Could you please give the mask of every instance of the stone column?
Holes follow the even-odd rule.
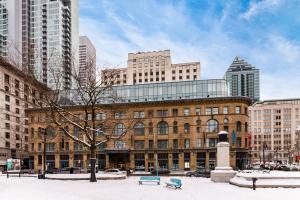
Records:
[[[197,153],[195,152],[191,152],[190,155],[190,169],[192,170],[196,170],[197,166]]]
[[[110,168],[109,155],[110,154],[105,154],[105,169],[109,169]]]
[[[135,165],[134,154],[133,152],[130,152],[130,169],[135,169]]]
[[[172,170],[173,168],[173,157],[172,153],[168,153],[168,166],[169,170]]]
[[[208,169],[209,169],[209,158],[210,160],[209,156],[209,152],[206,152],[205,164],[205,168]]]
[[[60,168],[60,154],[56,153],[55,154],[55,168]]]
[[[148,154],[146,153],[144,154],[145,164],[145,172],[148,172]]]
[[[88,168],[89,162],[88,157],[87,159],[87,154],[85,153],[83,153],[83,168],[86,169]]]
[[[183,153],[179,153],[179,168],[180,170],[184,170],[184,153],[182,152]]]
[[[71,152],[69,154],[69,167],[74,167],[74,154],[75,153]]]

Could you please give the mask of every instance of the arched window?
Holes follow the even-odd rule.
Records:
[[[224,120],[224,125],[228,125],[229,123],[229,121],[226,117]]]
[[[240,132],[241,130],[241,123],[242,122],[238,121],[237,120],[236,127],[237,132]]]
[[[189,123],[185,123],[184,126],[184,133],[189,133],[190,131],[190,124]]]
[[[218,130],[218,121],[213,119],[212,119],[208,121],[207,122],[207,132],[218,132],[219,128]]]
[[[145,130],[144,132],[144,130],[145,128],[143,123],[137,123],[136,125],[135,123],[134,130],[134,134],[137,135],[144,135]]]
[[[153,123],[151,122],[149,122],[148,128],[149,134],[148,132],[149,135],[153,134]]]
[[[224,120],[224,131],[227,131],[228,133],[229,129],[229,121],[226,117]]]
[[[114,131],[114,134],[119,136],[123,134],[125,132],[125,128],[124,124],[120,123],[116,124]]]
[[[173,124],[173,133],[176,134],[178,133],[178,125],[177,121],[174,121]]]
[[[160,134],[168,134],[168,124],[166,122],[162,121],[158,123],[157,128],[157,133]]]
[[[246,121],[245,126],[245,132],[248,132],[248,123]]]

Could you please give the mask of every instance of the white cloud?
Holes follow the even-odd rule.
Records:
[[[241,14],[240,17],[241,18],[248,20],[250,19],[261,12],[269,11],[273,9],[278,8],[283,2],[283,0],[263,0],[261,1],[252,1],[249,8],[246,12]]]
[[[201,73],[202,78],[222,78],[228,67],[236,55],[242,56],[250,63],[261,69],[261,95],[262,99],[295,97],[300,97],[300,83],[296,77],[300,77],[299,67],[300,59],[300,45],[287,39],[287,38],[266,31],[264,37],[260,38],[260,42],[250,44],[245,41],[239,41],[231,37],[224,29],[223,25],[229,17],[230,6],[226,6],[219,20],[205,13],[201,13],[201,17],[210,25],[209,29],[204,29],[192,21],[187,14],[184,5],[179,10],[176,6],[168,5],[154,4],[152,0],[150,6],[144,2],[142,6],[154,12],[141,11],[143,16],[145,21],[142,21],[139,16],[125,9],[123,15],[114,9],[113,5],[106,1],[105,7],[102,11],[107,21],[95,19],[88,16],[81,16],[80,23],[81,34],[89,36],[97,50],[97,64],[103,67],[116,67],[114,66],[126,67],[127,63],[127,56],[128,52],[148,51],[170,49],[172,54],[172,63],[183,62],[201,61]],[[267,8],[266,5],[256,5],[249,17],[253,16],[259,12],[263,7]],[[133,9],[137,10],[142,9],[134,7]],[[271,2],[266,0],[262,2]],[[128,17],[124,19],[124,15]],[[146,18],[143,14],[145,12]],[[155,28],[149,26],[156,26]]]

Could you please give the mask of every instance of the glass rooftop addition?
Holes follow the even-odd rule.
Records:
[[[175,82],[155,83],[143,84],[131,85],[113,86],[112,89],[105,91],[103,98],[98,101],[99,104],[120,103],[146,102],[161,101],[171,100],[192,99],[206,98],[221,97],[225,97],[229,96],[228,93],[226,82],[224,79],[210,79],[208,80],[203,80],[183,81]],[[82,101],[80,99],[80,95],[76,94],[76,90],[72,90],[69,94],[65,93],[61,95],[64,97],[61,103],[66,104],[80,105]],[[106,98],[108,97],[115,97],[113,98]]]

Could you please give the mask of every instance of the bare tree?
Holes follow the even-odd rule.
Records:
[[[97,80],[96,71],[93,62],[89,61],[86,66],[85,72],[84,74],[85,78],[77,71],[72,75],[73,83],[76,89],[70,90],[61,90],[62,81],[63,81],[62,73],[57,73],[57,71],[53,70],[51,75],[55,83],[56,88],[48,91],[44,92],[42,98],[38,98],[39,104],[46,113],[50,113],[52,123],[58,128],[69,138],[75,142],[80,144],[90,151],[90,170],[91,172],[90,181],[95,182],[97,181],[95,172],[97,148],[102,145],[113,139],[118,139],[125,135],[132,127],[133,121],[130,115],[124,107],[122,108],[113,102],[119,102],[121,98],[115,92],[112,85],[113,85],[120,71],[113,69],[106,73],[105,77],[100,80]],[[80,115],[72,111],[72,106],[79,106],[81,111]],[[73,131],[69,128],[70,126],[76,128],[80,132]]]

